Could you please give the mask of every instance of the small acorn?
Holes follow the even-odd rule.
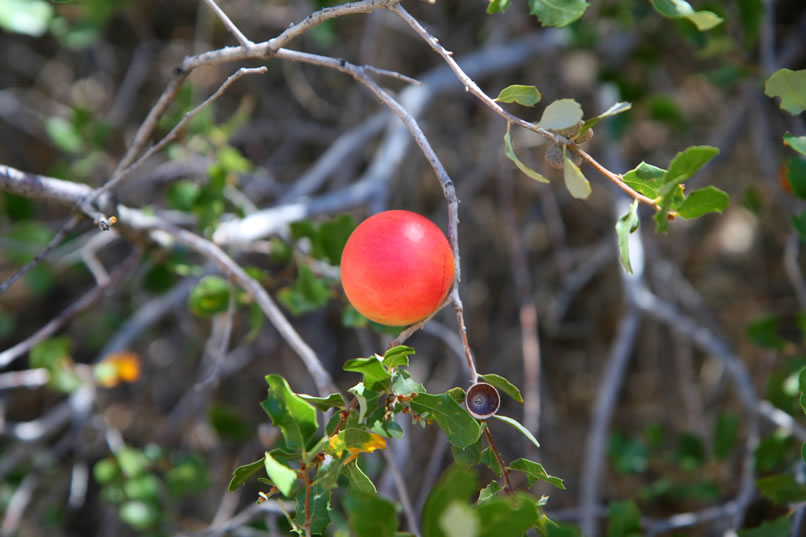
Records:
[[[589,128],[579,135],[574,141],[578,144],[585,143],[589,141],[593,138],[594,133],[592,128]]]
[[[582,162],[582,157],[577,153],[568,149],[566,151],[566,155],[575,165],[580,166]]]
[[[563,157],[563,153],[562,146],[558,144],[554,143],[549,146],[546,151],[545,156],[545,160],[548,165],[553,168],[562,169],[564,164]]]
[[[497,390],[492,385],[481,382],[473,385],[467,390],[465,403],[468,410],[472,416],[478,419],[484,420],[494,415],[497,411],[500,405],[500,396]]]
[[[554,132],[565,137],[570,139],[574,137],[578,132],[582,124],[582,121],[580,121],[575,125],[560,129],[550,129]]]
[[[577,144],[585,143],[591,140],[593,136],[593,129],[588,129],[577,137],[577,136],[584,122],[580,120],[576,125],[557,130],[551,129],[550,130],[555,133],[563,136],[574,141]]]

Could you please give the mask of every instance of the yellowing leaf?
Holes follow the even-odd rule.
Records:
[[[140,359],[137,354],[130,351],[123,351],[106,356],[95,368],[94,373],[97,381],[100,386],[107,387],[113,387],[122,382],[129,383],[137,381],[141,375]]]
[[[349,428],[340,432],[336,435],[330,438],[329,443],[330,449],[334,454],[339,456],[345,451],[350,452],[350,457],[344,462],[346,464],[352,461],[361,453],[367,453],[372,452],[378,449],[386,449],[385,439],[377,434],[355,428]]]

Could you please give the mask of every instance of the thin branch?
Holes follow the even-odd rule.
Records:
[[[293,202],[290,196],[281,205],[262,210],[243,218],[221,223],[213,234],[213,241],[218,244],[243,244],[278,233],[294,220],[365,206],[383,193],[385,183],[405,157],[411,138],[405,126],[397,122],[391,124],[383,141],[366,170],[358,180],[346,188],[300,202]],[[507,45],[496,46],[462,57],[460,62],[465,72],[476,77],[482,77],[507,69],[516,67],[534,58],[536,54],[544,54],[555,49],[560,44],[556,34],[549,32],[522,38]],[[440,65],[420,76],[424,86],[410,86],[401,91],[397,98],[402,107],[415,119],[421,116],[430,102],[438,95],[459,90],[454,73],[445,65]],[[315,175],[320,162],[325,165],[327,151],[308,173]]]
[[[476,97],[485,105],[507,121],[542,135],[557,143],[565,144],[581,156],[608,179],[633,198],[651,206],[656,209],[660,208],[658,203],[635,191],[623,182],[621,176],[608,170],[570,140],[522,119],[506,111],[497,103],[479,88],[477,84],[464,72],[453,58],[452,53],[443,47],[436,38],[429,33],[425,28],[400,5],[396,5],[391,10],[399,15],[421,38],[428,43],[435,52],[440,55],[455,73],[460,82],[464,85],[466,91]]]
[[[363,65],[362,68],[367,71],[375,75],[391,78],[411,84],[418,86],[423,86],[422,82],[397,72],[379,68],[369,65]]]
[[[266,66],[252,69],[242,68],[228,78],[215,93],[198,106],[186,114],[183,118],[165,137],[143,154],[141,158],[132,163],[136,153],[146,142],[161,115],[173,101],[185,76],[179,75],[166,89],[156,105],[152,109],[135,137],[135,141],[109,181],[98,189],[90,191],[75,204],[103,230],[108,230],[112,221],[93,209],[94,202],[105,193],[119,185],[133,170],[137,168],[147,159],[175,138],[179,132],[192,117],[219,97],[235,80],[247,74],[263,73],[267,70]],[[51,240],[33,259],[0,285],[0,296],[25,274],[33,268],[61,243],[70,231],[80,222],[79,215],[73,215],[61,228]],[[23,173],[6,166],[0,166],[0,187],[9,179],[16,179],[10,174]],[[33,193],[38,193],[45,187],[33,180],[27,187]],[[41,177],[30,174],[25,174],[26,179]]]
[[[383,452],[387,464],[387,468],[391,475],[395,485],[399,499],[401,503],[407,522],[409,531],[415,535],[420,535],[417,522],[417,518],[412,507],[411,501],[404,481],[402,475],[398,469],[392,453],[386,448]]]
[[[98,251],[106,247],[120,238],[116,232],[110,231],[109,233],[93,234],[87,242],[80,248],[80,254],[83,261],[92,274],[98,285],[106,285],[109,279],[109,275],[102,262],[98,259],[97,255]]]
[[[301,463],[300,471],[302,472],[305,486],[304,505],[304,528],[306,537],[311,537],[311,512],[310,505],[311,483],[309,472],[304,463]]]
[[[20,371],[13,371],[0,374],[0,390],[15,388],[35,388],[45,385],[49,382],[50,376],[49,371],[44,368],[37,368]]]
[[[309,15],[301,22],[290,27],[278,36],[268,41],[266,44],[269,51],[276,51],[285,46],[292,40],[306,32],[312,28],[326,21],[334,18],[352,14],[366,14],[381,8],[388,8],[395,5],[402,0],[363,0],[361,1],[347,3],[337,6],[324,8]]]
[[[509,479],[509,471],[502,458],[493,440],[489,427],[484,427],[484,433],[489,446],[494,454],[502,473],[505,484],[504,492],[511,492],[514,490]]]
[[[626,369],[640,325],[641,318],[640,311],[633,305],[629,303],[627,312],[622,316],[615,339],[611,347],[608,359],[602,377],[602,381],[593,406],[592,421],[585,450],[582,468],[582,483],[580,487],[581,528],[584,535],[591,537],[598,535],[595,509],[599,502],[599,490],[604,468],[607,434],[620,390],[624,380]]]
[[[251,277],[229,256],[215,244],[191,232],[176,227],[170,224],[152,219],[151,228],[165,231],[171,235],[180,243],[198,252],[215,263],[236,282],[252,296],[276,329],[301,359],[313,378],[319,392],[323,396],[337,391],[327,370],[323,367],[316,354],[288,321],[263,286],[256,280]]]
[[[188,276],[166,293],[160,295],[138,307],[137,311],[123,323],[118,330],[107,342],[102,350],[98,353],[96,362],[109,355],[119,351],[128,349],[139,335],[150,326],[156,323],[163,317],[183,303],[191,290],[198,282],[198,278]]]
[[[471,375],[471,384],[476,384],[478,381],[478,375],[473,358],[472,357],[467,336],[467,330],[464,322],[463,313],[463,305],[458,290],[458,284],[456,281],[450,296],[456,312],[458,327],[464,350],[466,362]]]
[[[241,46],[246,47],[253,45],[253,42],[248,39],[237,27],[225,13],[217,4],[214,0],[204,0],[205,2],[214,12],[231,33],[236,37]]]
[[[337,391],[332,382],[329,374],[324,368],[315,353],[300,336],[284,316],[262,285],[251,277],[230,257],[213,243],[193,233],[177,227],[165,220],[122,205],[117,205],[118,218],[121,226],[138,232],[149,231],[159,231],[166,232],[168,236],[196,251],[219,266],[242,287],[249,292],[281,335],[296,352],[310,372],[321,394],[325,395]],[[64,185],[70,182],[49,178],[48,184],[54,188],[50,196],[41,195],[62,203],[69,203],[86,191],[71,189]],[[3,358],[12,355],[15,357],[28,348],[16,347],[0,353],[0,368],[4,365]],[[25,182],[20,180],[0,183],[0,187],[12,192],[23,187]],[[57,318],[39,331],[49,330],[42,338],[46,337],[61,326],[62,321]],[[167,246],[163,237],[153,237],[161,244]],[[69,192],[71,197],[64,194]],[[14,358],[5,358],[10,361]]]
[[[139,253],[135,253],[120,265],[109,277],[105,284],[99,284],[62,311],[28,338],[5,350],[0,353],[0,368],[8,366],[14,360],[28,351],[35,345],[53,334],[71,319],[89,307],[104,294],[109,287],[123,278],[132,268],[140,258]]]
[[[78,215],[73,215],[54,236],[45,247],[36,254],[35,257],[18,270],[0,285],[0,296],[4,293],[21,278],[38,264],[64,240],[67,235],[81,220]],[[0,166],[0,179],[2,179],[4,170],[5,172],[11,169],[5,166]],[[0,367],[3,365],[0,361]]]
[[[183,117],[164,137],[142,154],[143,155],[131,164],[115,173],[104,185],[95,190],[94,194],[87,199],[85,203],[90,203],[99,196],[119,186],[129,175],[133,171],[149,158],[175,139],[179,133],[193,117],[221,96],[227,90],[229,86],[243,76],[253,74],[263,74],[268,71],[266,66],[255,68],[241,68],[227,78],[212,95],[193,109],[186,113]]]
[[[0,536],[7,537],[16,534],[24,512],[33,497],[33,493],[39,485],[39,479],[34,473],[28,473],[11,496],[8,503],[0,529]]]
[[[452,303],[451,297],[447,297],[439,307],[426,318],[407,327],[402,331],[392,340],[391,340],[387,346],[387,350],[399,345],[401,345],[415,333],[426,325],[443,309],[448,305]]]

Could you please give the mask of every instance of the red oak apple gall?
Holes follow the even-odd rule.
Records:
[[[400,210],[391,210],[376,214],[363,222],[353,231],[344,248],[341,263],[341,280],[347,298],[360,313],[372,321],[391,326],[403,326],[422,320],[435,311],[446,298],[454,278],[454,259],[450,245],[442,231],[431,221],[416,213]]]

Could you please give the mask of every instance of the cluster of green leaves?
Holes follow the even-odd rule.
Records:
[[[710,146],[692,146],[677,154],[666,170],[643,162],[622,176],[623,182],[636,192],[650,199],[656,206],[655,220],[657,231],[663,232],[668,231],[668,220],[676,216],[686,219],[694,219],[713,212],[721,212],[728,206],[729,196],[719,188],[708,186],[686,195],[683,184],[718,153],[718,149]],[[630,103],[622,102],[616,103],[602,113],[583,121],[583,110],[575,100],[566,98],[554,101],[545,108],[536,127],[565,135],[570,130],[569,143],[563,146],[563,176],[566,188],[572,196],[578,199],[586,199],[591,193],[590,184],[578,166],[569,155],[571,145],[587,131],[604,119],[631,109]],[[629,235],[637,230],[640,224],[637,198],[629,211],[617,220],[616,229],[619,240],[620,258],[625,270],[632,273],[629,252]],[[535,86],[513,85],[503,89],[495,100],[500,102],[515,103],[525,106],[533,106],[540,101],[541,95]],[[504,154],[528,177],[548,184],[548,179],[522,162],[515,153],[510,136],[511,124],[508,124],[504,140]]]
[[[142,531],[158,529],[166,520],[166,509],[169,504],[166,500],[170,498],[175,500],[204,490],[209,484],[208,470],[204,458],[196,454],[190,453],[171,457],[164,453],[161,447],[151,444],[142,449],[126,446],[118,450],[114,454],[100,460],[92,467],[95,479],[101,486],[101,496],[104,501],[116,506],[122,520],[134,529]]]
[[[304,220],[292,223],[290,227],[292,241],[295,246],[304,241],[303,247],[313,259],[321,261],[333,266],[339,266],[343,249],[350,235],[356,226],[354,219],[348,214],[342,214],[317,224],[309,220]],[[303,261],[297,264],[297,278],[293,285],[283,288],[278,295],[278,299],[293,315],[299,315],[322,308],[335,294],[338,282],[334,279],[316,275]],[[286,251],[279,247],[278,251]]]
[[[767,351],[776,353],[780,364],[767,381],[766,399],[781,410],[791,414],[806,413],[806,355],[802,352],[806,341],[806,314],[800,313],[795,315],[780,316],[766,315],[748,324],[746,328],[746,336],[752,344]],[[806,487],[798,476],[801,468],[806,462],[806,443],[800,444],[790,431],[779,429],[763,436],[754,454],[756,473],[762,476],[756,483],[761,494],[773,503],[785,506],[806,501]],[[791,534],[791,512],[772,521],[766,522],[757,528],[740,531],[741,537],[783,537]],[[728,424],[728,428],[738,426]]]
[[[335,535],[348,535],[350,530],[359,537],[391,537],[397,535],[399,505],[377,495],[376,487],[362,465],[361,454],[385,448],[387,439],[402,437],[403,431],[395,418],[403,413],[423,427],[434,422],[445,432],[457,463],[431,492],[423,513],[422,532],[423,537],[448,536],[521,535],[534,526],[545,535],[549,523],[541,509],[545,501],[524,492],[505,491],[500,481],[493,481],[479,492],[478,475],[472,467],[482,463],[502,477],[502,469],[490,447],[482,449],[482,433],[489,424],[476,420],[462,405],[466,394],[462,388],[454,388],[442,394],[428,394],[424,386],[412,378],[407,368],[413,349],[404,345],[389,349],[384,355],[352,359],[345,363],[344,370],[361,374],[363,379],[350,389],[350,403],[339,393],[318,397],[293,392],[285,379],[277,375],[267,375],[268,397],[261,405],[282,434],[282,440],[259,460],[236,469],[228,489],[234,490],[259,472],[259,480],[269,488],[260,494],[263,500],[276,494],[296,502],[294,514],[288,514],[290,527],[299,534],[321,534],[331,524]],[[508,465],[506,472],[523,472],[531,486],[538,479],[563,489],[562,480],[548,474],[539,463],[521,458]],[[522,403],[522,398],[517,388],[501,376],[490,374],[482,378]],[[516,420],[501,416],[501,420],[524,434],[537,445],[533,436]],[[332,412],[322,431],[319,416]],[[512,530],[501,533],[501,523]],[[468,517],[468,523],[458,524],[462,517]]]
[[[566,26],[576,21],[583,16],[589,5],[586,0],[529,0],[529,12],[537,17],[544,26],[559,27]],[[650,0],[651,4],[657,13],[667,18],[686,20],[691,23],[700,31],[710,30],[720,24],[724,20],[715,13],[705,10],[696,10],[687,2],[683,0]],[[504,12],[511,6],[511,0],[489,0],[488,13],[499,13]]]
[[[806,314],[800,313],[793,317],[765,316],[747,326],[747,336],[756,345],[776,352],[786,358],[782,368],[770,377],[767,388],[768,399],[781,409],[791,413],[806,412],[806,359],[799,351],[806,340]],[[796,469],[806,463],[806,441],[800,447],[800,457],[794,454],[797,444],[789,433],[777,432],[762,439],[756,453],[756,469],[761,473],[779,472],[758,479],[757,485],[762,494],[772,502],[785,505],[806,501],[806,486],[796,476]],[[765,94],[773,98],[780,98],[780,107],[792,115],[798,115],[806,111],[806,70],[794,71],[782,68],[769,77],[765,84]],[[783,135],[783,142],[800,156],[788,159],[783,169],[782,185],[800,199],[806,199],[806,136],[797,136],[788,132]],[[774,536],[783,536],[791,534],[791,521],[788,513],[747,533],[741,537]],[[792,217],[792,222],[801,239],[806,241],[806,210]],[[792,338],[793,333],[799,334],[799,338]],[[798,330],[787,330],[794,325]]]
[[[608,454],[612,468],[620,474],[641,476],[645,480],[636,497],[644,501],[682,502],[687,503],[694,501],[705,503],[718,500],[722,494],[719,483],[710,477],[708,469],[730,460],[737,444],[740,421],[738,416],[729,412],[720,412],[713,423],[712,442],[709,447],[701,435],[691,432],[683,432],[671,436],[660,424],[651,424],[641,435],[629,435],[619,432],[612,433],[609,439]]]

